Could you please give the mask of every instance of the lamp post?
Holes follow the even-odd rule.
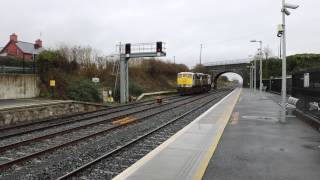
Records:
[[[259,80],[260,78],[259,83],[260,81],[259,86],[259,91],[261,94],[262,90],[262,57],[263,59],[262,54],[262,44],[263,42],[261,41],[253,40],[249,41],[253,43],[258,42],[260,44],[259,57],[260,61],[259,76]],[[256,69],[255,72],[256,74]],[[254,80],[256,81],[256,79]],[[256,84],[256,82],[254,83]]]
[[[249,77],[249,88],[252,89],[252,64],[251,64],[246,67],[250,70]]]
[[[253,75],[252,79],[253,83],[252,87],[254,92],[256,92],[256,60],[254,56],[253,58],[253,62],[252,67],[253,65],[252,70],[252,77]]]
[[[202,63],[202,54],[203,44],[200,44],[200,55],[199,60],[201,66]]]
[[[254,64],[251,64],[251,86],[252,90],[254,87],[253,83],[254,85],[254,68],[255,70]]]
[[[254,73],[253,70],[254,72],[254,67],[253,63],[250,63],[249,67],[248,67],[250,70],[250,89],[253,89],[254,85],[253,87],[253,77]],[[249,57],[250,60],[252,58],[253,61],[254,59],[253,60],[252,55],[247,56]]]
[[[287,14],[288,17],[291,13],[287,10],[290,9],[296,9],[300,6],[298,5],[290,4],[285,2],[285,0],[282,0],[282,10],[281,8],[282,16],[282,28],[279,30],[278,35],[279,36],[282,38],[282,78],[281,97],[281,104],[282,108],[280,121],[281,123],[285,123],[286,121],[286,103],[287,99],[286,98],[287,94],[286,85],[287,84],[286,79],[287,74],[286,69],[286,23],[285,18]]]
[[[249,67],[250,71],[250,89],[253,89],[253,66],[251,63]]]

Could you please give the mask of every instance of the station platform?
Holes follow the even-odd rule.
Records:
[[[241,89],[235,89],[235,90],[188,125],[143,158],[134,164],[116,177],[113,179],[128,179],[132,180],[151,179],[163,180],[170,179],[201,179],[213,153],[226,126],[241,92]]]
[[[226,180],[254,180],[258,179],[267,180],[281,180],[285,179],[296,180],[300,179],[307,180],[314,180],[320,178],[320,133],[305,123],[294,116],[288,116],[286,125],[279,123],[280,107],[278,103],[281,96],[263,92],[262,94],[254,93],[248,89],[237,89],[203,114],[194,121],[144,157],[113,179],[126,179],[133,180],[150,179],[154,180],[185,179]]]
[[[207,180],[217,179],[218,180],[258,180],[313,180],[320,179],[320,133],[302,120],[292,115],[288,115],[286,124],[279,123],[280,111],[281,109],[279,104],[282,98],[278,95],[269,93],[254,93],[250,90],[244,89],[238,103],[235,108],[230,122],[226,128],[218,146],[212,158],[202,179]]]

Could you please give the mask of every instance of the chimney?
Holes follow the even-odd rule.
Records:
[[[18,42],[17,41],[17,35],[14,33],[10,35],[10,41]]]
[[[43,47],[42,46],[42,40],[40,39],[38,39],[36,40],[34,45],[36,49]]]

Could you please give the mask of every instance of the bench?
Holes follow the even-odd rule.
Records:
[[[267,90],[267,86],[262,86],[262,91],[266,91]]]
[[[286,105],[286,109],[288,114],[292,114],[292,113],[296,108],[296,106],[299,100],[298,98],[290,97],[289,97],[287,102]]]

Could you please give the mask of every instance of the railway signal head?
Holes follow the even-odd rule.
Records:
[[[162,44],[164,43],[161,42],[156,42],[156,51],[157,53],[162,52],[163,52],[163,48],[162,50],[163,47]]]
[[[129,43],[125,44],[125,54],[131,54],[131,45],[132,44]]]

